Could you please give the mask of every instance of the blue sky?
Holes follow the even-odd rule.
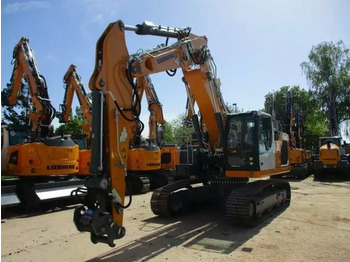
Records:
[[[346,46],[350,48],[350,0],[312,0],[238,1],[234,0],[216,1],[197,0],[187,1],[180,0],[174,1],[94,0],[12,1],[1,0],[1,89],[5,88],[12,72],[11,62],[13,49],[22,36],[30,39],[30,47],[34,51],[39,70],[46,79],[50,97],[55,108],[63,101],[64,92],[62,78],[70,64],[75,64],[87,90],[90,76],[94,68],[95,48],[96,42],[109,23],[121,19],[126,24],[135,25],[146,20],[158,24],[175,27],[192,27],[192,32],[198,35],[206,35],[209,40],[209,47],[216,63],[222,84],[221,90],[225,101],[231,104],[236,103],[245,110],[262,109],[265,95],[285,85],[300,85],[303,89],[308,89],[307,83],[299,65],[307,59],[308,54],[312,47],[324,41],[334,41],[343,40]],[[164,72],[151,77],[163,106],[165,118],[169,121],[185,111],[186,95],[179,71],[175,77],[171,78]],[[157,37],[137,36],[131,32],[127,32],[127,42],[130,54],[141,48],[152,47],[160,43],[164,43],[165,39]],[[142,119],[147,125],[148,111],[144,105]],[[57,126],[58,120],[53,123]]]

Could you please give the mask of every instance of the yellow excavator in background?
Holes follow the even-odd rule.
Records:
[[[342,175],[350,176],[350,166],[349,157],[346,153],[345,149],[342,144],[342,139],[338,136],[331,136],[327,137],[319,137],[319,155],[317,160],[315,163],[315,171],[314,175],[315,179],[321,179],[328,175],[333,175],[337,176]]]
[[[337,176],[343,174],[350,177],[350,161],[349,157],[346,153],[345,148],[342,144],[342,140],[339,134],[339,129],[337,119],[335,100],[334,96],[330,91],[328,97],[329,105],[328,109],[329,121],[329,137],[319,137],[319,153],[318,158],[315,162],[315,168],[314,179],[321,179],[328,175],[333,175]]]
[[[175,164],[169,166],[168,162],[162,166],[161,161],[162,156],[165,158],[163,154],[170,154],[170,159],[174,158],[176,147],[165,147],[159,148],[162,144],[162,137],[164,120],[161,103],[160,103],[153,86],[151,80],[147,75],[136,80],[136,85],[141,101],[144,93],[146,95],[148,106],[150,112],[149,123],[149,138],[147,144],[141,144],[141,134],[143,130],[143,123],[134,126],[134,135],[130,142],[130,149],[128,152],[128,161],[127,165],[128,173],[126,180],[128,194],[138,194],[148,192],[150,188],[154,189],[167,184],[172,178],[172,168]],[[63,102],[60,106],[60,110],[57,115],[61,123],[67,123],[72,113],[72,103],[75,92],[78,98],[81,110],[86,121],[83,125],[86,135],[82,137],[73,137],[73,140],[80,146],[79,155],[79,170],[78,175],[90,175],[90,163],[91,155],[90,144],[92,113],[92,106],[84,87],[81,78],[77,72],[75,64],[70,66],[63,79],[65,86],[65,94]],[[81,146],[87,144],[87,147]]]
[[[55,116],[55,110],[51,104],[45,79],[39,72],[34,57],[33,53],[29,46],[29,40],[26,38],[21,38],[19,42],[15,47],[13,53],[14,66],[10,82],[7,86],[1,93],[3,106],[15,106],[21,87],[23,77],[29,90],[32,106],[29,112],[29,116],[31,123],[30,131],[27,126],[19,128],[10,126],[2,127],[2,135],[9,143],[2,145],[2,156],[6,153],[5,168],[2,168],[1,176],[14,176],[19,178],[16,188],[16,193],[22,204],[28,207],[35,205],[40,200],[35,191],[35,183],[57,178],[60,179],[64,176],[78,173],[78,146],[68,137],[56,137],[48,138],[50,131],[50,126],[51,122]]]
[[[127,169],[128,173],[126,180],[130,194],[137,194],[147,192],[150,188],[155,189],[165,185],[174,180],[174,175],[175,165],[178,163],[179,149],[176,145],[165,145],[163,137],[164,133],[164,119],[162,107],[150,78],[149,76],[143,76],[136,79],[136,87],[139,93],[138,96],[142,102],[143,94],[145,94],[150,114],[149,119],[149,136],[146,143],[141,143],[141,135],[143,128],[143,123],[139,122],[130,140],[130,147],[128,153]]]
[[[133,137],[135,128],[139,121],[141,100],[134,80],[140,77],[180,68],[189,87],[190,92],[197,104],[201,114],[201,122],[196,114],[192,116],[199,145],[187,145],[188,151],[180,155],[180,168],[182,179],[162,187],[154,191],[151,198],[151,208],[154,214],[161,216],[173,216],[187,211],[194,205],[220,199],[226,203],[226,217],[231,224],[255,225],[273,213],[289,205],[291,195],[289,182],[270,179],[248,182],[250,178],[261,178],[290,172],[288,140],[288,135],[273,129],[271,115],[258,111],[254,111],[236,114],[229,114],[220,91],[220,82],[216,74],[216,67],[207,45],[207,37],[192,34],[190,28],[175,28],[159,26],[148,22],[134,26],[127,26],[120,20],[109,25],[97,42],[95,67],[89,83],[92,94],[92,111],[91,176],[84,181],[87,191],[82,205],[75,210],[73,220],[78,230],[89,232],[93,243],[102,242],[114,246],[114,240],[124,236],[123,217],[124,210],[131,205],[131,197],[128,203],[124,203],[129,145],[129,139]],[[159,36],[167,38],[176,38],[176,42],[169,46],[163,45],[130,55],[127,48],[125,36],[125,31],[133,31],[137,34]]]
[[[344,140],[343,147],[344,147],[345,153],[350,155],[350,143],[346,143]]]
[[[81,110],[82,114],[86,121],[86,123],[83,123],[82,127],[85,132],[85,135],[79,136],[72,136],[73,139],[79,147],[79,170],[77,174],[81,176],[88,175],[90,174],[90,161],[91,157],[90,142],[91,138],[92,106],[83,84],[81,78],[76,69],[76,66],[72,64],[69,67],[63,78],[63,80],[65,87],[65,93],[63,102],[60,106],[59,112],[56,113],[60,123],[67,123],[72,113],[72,105],[74,93],[77,95]]]
[[[304,119],[303,114],[297,105],[293,103],[292,95],[289,91],[287,94],[287,119],[288,123],[286,133],[288,133],[290,137],[290,164],[292,168],[289,175],[297,178],[304,179],[312,173],[313,169],[312,156],[312,152],[304,148],[303,134],[304,130]]]

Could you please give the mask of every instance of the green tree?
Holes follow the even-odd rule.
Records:
[[[75,114],[74,117],[80,120],[84,123],[88,123],[87,119],[84,116],[82,110],[80,106],[76,106],[75,110]]]
[[[30,107],[30,103],[29,105],[30,98],[29,91],[26,84],[22,83],[20,91],[15,106],[2,106],[2,124],[4,124],[14,126],[25,126],[29,125],[29,114],[28,114]],[[3,92],[5,95],[8,91],[6,88]],[[1,98],[4,99],[4,97]]]
[[[175,139],[171,125],[166,120],[164,123],[164,137],[163,135],[164,143],[167,144],[171,144],[176,142]]]
[[[343,42],[340,41],[336,43],[330,42],[324,42],[316,46],[313,46],[308,56],[309,60],[302,63],[301,67],[305,75],[313,95],[320,105],[323,111],[328,113],[329,131],[330,135],[337,135],[339,132],[339,124],[350,119],[350,52],[348,48],[346,48]]]
[[[306,141],[305,142],[307,148],[317,147],[318,139],[319,136],[325,136],[327,132],[326,116],[324,112],[321,111],[317,102],[313,97],[310,92],[300,88],[299,86],[283,86],[277,91],[270,93],[265,96],[265,112],[268,108],[269,98],[272,94],[274,96],[275,110],[275,117],[281,128],[284,132],[288,132],[290,125],[289,117],[287,114],[287,93],[290,92],[292,99],[294,108],[297,106],[299,110],[303,114],[304,126],[304,130],[303,134],[302,134]]]
[[[175,142],[175,143],[180,145],[186,143],[190,142],[192,138],[193,128],[187,124],[185,122],[186,115],[187,114],[183,113],[179,115],[173,120],[172,120],[170,124],[171,126]]]
[[[80,120],[84,122],[86,122],[85,117],[83,115],[81,108],[78,106],[76,106],[75,111],[75,117]]]
[[[174,141],[175,143],[180,145],[186,143],[191,142],[192,138],[194,134],[194,129],[188,120],[186,116],[186,113],[181,113],[183,114],[178,115],[175,119],[171,121],[169,126],[171,129],[171,134],[169,129],[169,139],[170,141]],[[236,104],[231,104],[226,103],[226,105],[228,109],[231,113],[236,113],[243,112],[243,109],[239,109]]]
[[[71,115],[69,118],[69,121],[66,123],[61,124],[55,131],[54,134],[57,135],[61,135],[62,131],[63,131],[64,134],[70,134],[74,136],[75,135],[81,135],[85,134],[85,132],[82,127],[83,123],[85,123],[87,122],[83,115],[80,107],[78,105],[75,109],[75,115]]]
[[[68,122],[60,125],[55,131],[54,134],[57,135],[61,135],[63,130],[64,135],[65,134],[78,135],[82,135],[85,133],[83,129],[82,130],[82,125],[83,121],[78,119],[77,117],[73,117],[71,116]]]

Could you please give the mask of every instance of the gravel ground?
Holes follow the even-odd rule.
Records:
[[[294,261],[350,261],[350,181],[314,181],[312,176],[302,181],[291,181],[292,193],[292,201],[290,207],[283,212],[254,228],[242,228],[229,225],[225,220],[224,211],[216,206],[212,205],[175,219],[162,219],[157,217],[151,212],[149,203],[152,193],[135,196],[131,207],[125,211],[124,219],[127,232],[125,237],[115,241],[117,247],[111,248],[104,244],[91,244],[88,233],[80,233],[75,229],[72,219],[75,205],[62,206],[39,212],[28,214],[10,213],[6,210],[2,210],[1,236],[1,261],[167,261]]]

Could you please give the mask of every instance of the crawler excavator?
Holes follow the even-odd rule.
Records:
[[[339,134],[339,128],[337,118],[336,107],[335,102],[335,98],[332,92],[329,92],[328,97],[328,104],[329,126],[329,137],[319,137],[319,153],[318,158],[315,162],[315,168],[314,179],[321,179],[327,175],[334,175],[335,177],[343,174],[349,177],[350,173],[349,159],[346,153],[345,149],[342,145],[342,140]]]
[[[315,171],[314,175],[315,179],[321,179],[328,175],[332,175],[336,177],[340,175],[344,175],[350,178],[350,172],[349,159],[344,147],[342,145],[342,140],[340,136],[331,136],[327,137],[319,137],[319,154],[318,158],[315,163]]]
[[[149,77],[147,77],[147,83],[149,83],[145,85],[145,92],[147,100],[148,108],[150,113],[149,120],[149,142],[155,144],[160,147],[160,151],[161,161],[160,169],[151,179],[151,188],[154,189],[165,185],[174,180],[173,173],[177,164],[179,160],[179,147],[174,144],[166,144],[164,140],[165,124],[165,118],[164,120],[162,105],[159,100],[155,89]]]
[[[312,154],[310,150],[306,150],[303,146],[303,140],[302,136],[304,129],[304,120],[303,115],[297,105],[293,103],[292,95],[289,91],[287,94],[287,123],[286,133],[288,133],[290,138],[290,164],[292,168],[289,175],[296,178],[305,179],[306,176],[311,175],[313,169],[312,162]]]
[[[97,42],[95,67],[89,82],[93,100],[91,176],[86,179],[85,184],[87,188],[83,204],[75,210],[73,221],[80,232],[89,232],[92,243],[100,242],[115,246],[114,240],[123,237],[126,231],[123,225],[123,210],[131,205],[131,197],[127,204],[125,200],[125,178],[127,174],[127,160],[129,148],[129,140],[133,135],[133,125],[139,121],[140,109],[140,100],[134,80],[135,78],[180,68],[201,113],[201,126],[197,115],[192,116],[199,143],[188,150],[193,158],[191,165],[181,169],[185,173],[180,180],[162,187],[154,191],[151,198],[151,208],[154,214],[161,216],[174,216],[191,208],[192,204],[203,203],[216,199],[222,199],[226,204],[226,217],[230,223],[246,225],[255,225],[273,213],[289,205],[291,196],[289,183],[285,181],[259,179],[248,183],[250,178],[262,178],[290,171],[288,141],[288,135],[280,132],[274,132],[270,114],[257,111],[234,114],[228,113],[220,91],[220,82],[216,75],[216,68],[208,47],[206,37],[192,34],[190,28],[176,28],[160,26],[147,22],[133,26],[126,25],[120,20],[109,25]],[[162,45],[130,55],[127,50],[125,31],[133,31],[139,35],[150,35],[177,39],[172,45]]]
[[[148,191],[149,188],[154,189],[165,185],[174,180],[174,172],[175,166],[178,162],[178,147],[175,145],[165,145],[163,140],[164,126],[164,120],[162,106],[159,100],[153,85],[149,76],[143,76],[136,79],[136,87],[139,93],[138,95],[141,101],[144,93],[145,93],[150,114],[149,119],[149,137],[146,145],[141,145],[141,133],[143,129],[143,124],[141,123],[136,125],[136,128],[130,142],[130,148],[128,152],[128,158],[127,165],[128,175],[126,179],[130,193],[136,194]]]
[[[134,126],[134,135],[130,142],[130,149],[128,152],[128,159],[127,168],[129,172],[126,181],[128,194],[138,194],[148,192],[150,188],[154,189],[167,184],[172,177],[171,168],[175,166],[170,164],[175,161],[167,162],[162,167],[161,158],[167,158],[173,159],[176,152],[176,147],[169,146],[160,148],[162,137],[162,128],[164,121],[162,106],[153,87],[150,77],[144,76],[136,79],[136,85],[141,101],[145,92],[150,113],[149,122],[149,137],[147,145],[141,144],[141,135],[143,128],[143,123]],[[60,110],[57,115],[61,123],[69,122],[69,118],[72,112],[72,104],[75,91],[77,95],[81,110],[86,121],[83,125],[86,135],[86,142],[84,137],[72,138],[81,145],[87,144],[87,148],[80,148],[79,153],[79,170],[78,175],[89,175],[91,152],[90,148],[92,113],[92,106],[84,87],[81,78],[77,72],[75,64],[70,66],[63,79],[65,86],[65,94],[63,102],[60,106]],[[170,156],[164,157],[164,153]]]
[[[29,89],[32,107],[29,111],[30,124],[31,128],[25,127],[18,129],[8,126],[2,126],[2,135],[8,143],[2,145],[2,159],[4,153],[7,159],[4,159],[5,167],[2,167],[2,176],[14,176],[19,178],[16,188],[16,193],[23,206],[30,207],[37,204],[39,199],[35,191],[35,183],[46,181],[49,179],[60,179],[65,176],[78,173],[78,148],[70,138],[66,137],[58,137],[48,138],[51,122],[55,116],[55,110],[51,104],[45,79],[39,72],[34,57],[33,53],[29,46],[29,40],[26,38],[21,38],[19,42],[15,47],[13,53],[13,62],[14,66],[10,82],[5,89],[1,92],[2,102],[2,106],[15,106],[22,83],[23,77]]]
[[[91,135],[91,127],[92,117],[91,113],[92,107],[91,103],[86,92],[80,76],[76,70],[76,66],[72,64],[69,67],[63,78],[64,85],[65,89],[65,93],[64,97],[63,104],[60,104],[60,110],[56,113],[60,123],[67,123],[72,113],[72,105],[74,93],[76,93],[84,119],[86,120],[86,123],[83,123],[82,127],[86,134],[78,137],[73,137],[73,140],[78,144],[79,148],[79,170],[77,175],[81,176],[90,175],[90,168],[91,150],[89,149],[90,145]]]

